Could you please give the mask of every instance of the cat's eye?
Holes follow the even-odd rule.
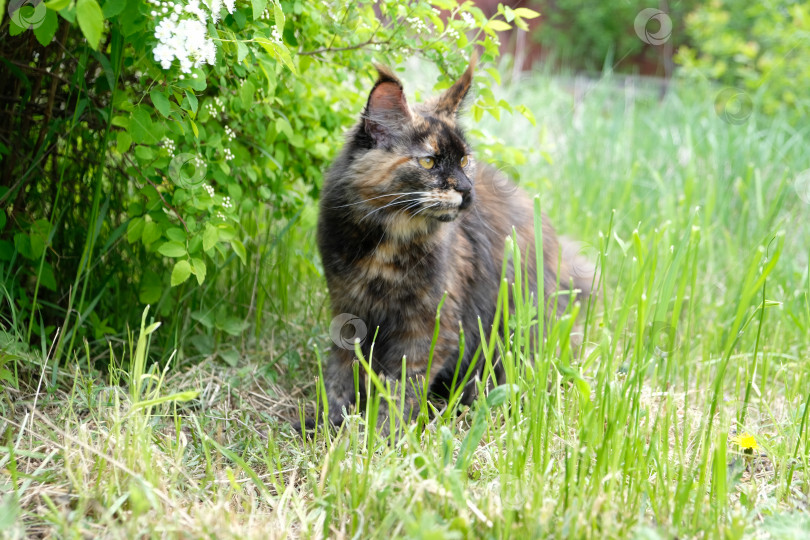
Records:
[[[418,159],[419,165],[426,169],[432,169],[435,163],[435,162],[434,158],[430,157],[423,157]]]
[[[467,166],[469,162],[468,157],[466,155],[462,157],[460,161],[460,165],[462,168]]]

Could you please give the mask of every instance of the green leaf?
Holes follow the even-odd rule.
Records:
[[[207,272],[207,268],[204,261],[198,258],[192,258],[192,270],[195,275],[199,285],[202,285],[205,279]]]
[[[522,114],[533,126],[537,126],[536,120],[531,110],[529,110],[525,105],[521,104],[516,107],[516,110]]]
[[[66,8],[70,5],[71,0],[52,0],[45,2],[45,6],[50,10],[59,11]]]
[[[574,383],[580,395],[581,399],[585,402],[590,402],[591,387],[585,380],[580,377],[575,379]]]
[[[4,209],[0,209],[0,231],[5,227],[7,220],[6,214]]]
[[[218,239],[223,242],[232,240],[235,236],[236,232],[234,228],[227,224],[221,224],[217,226],[218,232]]]
[[[249,49],[245,43],[241,41],[237,41],[237,60],[240,64],[249,53]]]
[[[231,367],[236,367],[240,359],[240,355],[238,351],[234,348],[227,350],[222,350],[218,351],[219,357],[224,361]]]
[[[290,139],[293,137],[293,131],[292,127],[287,119],[283,117],[279,117],[276,119],[275,126],[277,131],[283,133]]]
[[[39,277],[40,279],[40,284],[44,287],[56,293],[57,287],[56,280],[52,266],[47,262],[42,265],[42,271]]]
[[[525,19],[533,19],[539,17],[540,13],[531,9],[523,7],[518,7],[513,10],[515,16]]]
[[[288,49],[282,44],[278,44],[264,37],[256,37],[255,41],[261,45],[272,57],[283,62],[293,73],[297,75],[297,70],[293,62]]]
[[[170,241],[166,242],[159,247],[157,251],[161,254],[165,256],[174,258],[186,256],[187,254],[186,246],[178,242]]]
[[[267,4],[267,0],[251,0],[252,5],[253,17],[254,20],[258,20],[266,8]]]
[[[198,107],[198,100],[196,96],[191,91],[186,91],[185,94],[189,104],[190,111],[196,114]]]
[[[118,131],[116,135],[117,141],[117,151],[122,154],[128,151],[132,143],[132,139],[129,133],[125,131]]]
[[[187,280],[191,274],[191,266],[187,260],[183,259],[176,262],[172,271],[171,278],[171,286],[174,287],[181,284]]]
[[[50,224],[47,220],[41,219],[34,222],[30,230],[30,238],[31,252],[34,258],[38,258],[42,256],[48,244],[48,239],[50,228]]]
[[[140,161],[146,162],[151,161],[154,155],[152,148],[149,146],[138,145],[135,149],[135,154]]]
[[[218,240],[218,230],[210,224],[206,224],[203,234],[203,249],[207,252],[213,248],[216,244]]]
[[[14,257],[15,249],[11,242],[4,240],[0,240],[0,260],[9,261]]]
[[[98,48],[104,24],[104,16],[100,7],[96,0],[77,0],[76,9],[76,13],[80,29],[94,50],[98,50]]]
[[[246,251],[244,245],[239,240],[233,239],[230,243],[236,254],[239,258],[243,264],[246,264]]]
[[[155,144],[159,141],[155,136],[155,132],[150,112],[152,108],[147,106],[141,105],[130,115],[130,133],[133,141],[137,143],[151,145]]]
[[[247,79],[241,86],[240,91],[240,98],[242,99],[242,103],[248,108],[252,106],[254,99],[255,88],[253,84]]]
[[[56,12],[52,10],[47,10],[44,18],[42,22],[39,26],[34,28],[34,33],[37,40],[42,46],[46,46],[50,44],[58,27],[58,18]]]
[[[193,311],[191,314],[192,319],[198,322],[207,328],[211,330],[214,326],[213,313],[209,310],[207,311]]]
[[[103,7],[103,14],[105,18],[109,19],[121,13],[124,9],[126,5],[127,0],[106,0]]]
[[[191,401],[197,398],[200,392],[195,390],[180,392],[155,398],[145,400],[141,400],[133,404],[131,410],[137,410],[143,408],[151,407],[172,401],[179,402]]]
[[[497,32],[510,30],[513,27],[504,21],[493,19],[486,24],[485,29],[493,30],[493,31]]]
[[[144,246],[149,246],[160,238],[161,234],[161,230],[158,224],[150,220],[146,220],[144,225],[143,232],[141,239]]]
[[[152,102],[155,107],[163,116],[168,118],[170,111],[170,104],[169,100],[166,95],[154,88],[150,93],[150,95]]]
[[[14,23],[14,20],[12,19],[9,24],[9,35],[13,37],[19,35],[27,29],[21,27]]]
[[[185,232],[182,228],[178,227],[173,227],[166,230],[165,234],[168,239],[180,243],[185,243],[187,236]]]
[[[216,321],[216,327],[233,336],[239,336],[248,327],[248,323],[236,317],[231,316],[227,316],[222,318],[218,317]]]
[[[504,384],[498,386],[488,393],[486,399],[487,405],[491,408],[499,407],[505,403],[510,393],[517,394],[519,391],[519,386],[512,384]]]
[[[114,116],[111,123],[113,126],[120,127],[124,129],[129,129],[130,125],[130,120],[128,117],[120,116]]]
[[[20,515],[20,505],[16,496],[8,495],[4,495],[2,499],[0,499],[0,530],[12,531],[15,524],[19,524],[18,519]]]
[[[502,10],[499,5],[499,12],[502,12],[506,21],[506,22],[511,23],[514,19],[514,13],[512,9],[508,6],[503,6]]]
[[[141,237],[144,229],[145,221],[143,217],[136,217],[131,220],[128,224],[127,229],[127,241],[131,244],[139,240]]]
[[[485,406],[478,408],[472,421],[472,425],[464,438],[459,449],[454,468],[457,470],[466,470],[472,458],[473,453],[478,446],[486,430],[486,418],[489,412]]]
[[[274,21],[279,35],[283,37],[283,33],[285,25],[285,16],[283,11],[279,0],[274,0]]]
[[[14,235],[14,246],[17,252],[24,257],[28,259],[33,259],[35,258],[31,252],[31,246],[30,239],[28,235],[24,233],[18,233]]]
[[[156,273],[149,271],[148,270],[141,280],[141,285],[138,290],[138,300],[143,304],[153,304],[157,302],[163,294],[163,283],[161,283],[160,278]]]

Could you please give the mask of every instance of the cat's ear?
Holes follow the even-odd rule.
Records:
[[[456,115],[464,98],[470,89],[473,78],[473,74],[477,61],[477,54],[474,53],[467,68],[460,78],[438,98],[436,105],[436,113],[443,114],[452,117]]]
[[[411,120],[411,113],[405,98],[402,85],[398,78],[387,67],[376,65],[379,76],[369,96],[364,117],[364,125],[366,133],[374,140],[377,145],[385,145],[389,143],[401,133],[403,129]]]

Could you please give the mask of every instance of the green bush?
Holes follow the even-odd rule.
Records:
[[[667,13],[671,24],[671,34],[664,40],[676,48],[684,42],[685,36],[682,31],[684,15],[698,2],[691,0],[673,2],[663,6],[657,2],[650,2],[646,0],[628,0],[621,2],[592,2],[581,0],[535,0],[532,5],[543,15],[542,22],[532,35],[533,39],[565,66],[573,70],[601,71],[605,66],[615,71],[634,71],[646,63],[658,64],[661,53],[658,49],[659,44],[645,42],[637,35],[635,27],[637,17],[644,9],[659,8]],[[650,21],[641,28],[653,33],[662,30],[659,22]]]
[[[737,88],[760,98],[765,114],[773,114],[784,109],[796,120],[807,117],[808,112],[807,89],[810,85],[810,57],[806,54],[810,43],[810,3],[790,0],[776,0],[752,3],[739,0],[715,0],[696,9],[686,18],[686,29],[695,47],[681,47],[675,60],[683,66],[683,76],[704,78]]]
[[[319,271],[307,249],[322,175],[365,100],[374,75],[373,61],[396,65],[416,54],[439,66],[439,88],[464,69],[474,46],[479,48],[484,63],[498,56],[496,33],[535,14],[529,10],[502,9],[490,20],[469,2],[459,5],[454,0],[306,2],[302,0],[148,0],[51,0],[34,6],[13,0],[0,28],[0,88],[6,97],[0,128],[3,183],[0,187],[0,271],[5,299],[0,324],[23,341],[39,341],[44,352],[54,340],[56,363],[85,339],[92,344],[135,320],[145,304],[153,304],[161,318],[170,320],[177,343],[194,323],[201,337],[194,344],[203,355],[215,351],[220,335],[240,336],[250,325],[259,333],[267,306],[283,317],[298,273]],[[486,86],[492,76],[483,72],[472,109],[476,118],[487,112],[497,116],[508,104],[498,103]]]

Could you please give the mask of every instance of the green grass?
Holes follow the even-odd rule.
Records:
[[[86,367],[99,361],[90,347],[80,347],[63,360],[56,386],[48,382],[48,343],[39,357],[9,347],[0,367],[11,373],[36,369],[31,384],[5,388],[0,419],[0,528],[7,537],[156,536],[183,537],[530,538],[807,537],[810,488],[810,268],[810,201],[801,199],[794,182],[810,165],[808,131],[756,112],[739,125],[725,123],[715,111],[715,89],[680,87],[659,101],[656,91],[636,88],[632,97],[614,81],[605,80],[581,96],[566,80],[539,75],[502,91],[510,101],[528,104],[537,118],[537,128],[517,116],[471,127],[480,141],[492,134],[527,149],[517,175],[563,234],[582,240],[583,252],[600,266],[599,299],[549,325],[547,343],[527,339],[537,327],[537,313],[518,286],[515,313],[504,311],[480,358],[490,363],[497,349],[506,360],[507,381],[466,410],[455,405],[422,417],[393,444],[362,428],[377,413],[374,400],[339,431],[302,440],[291,433],[287,422],[323,400],[317,386],[318,360],[329,343],[325,288],[312,247],[312,213],[259,234],[261,224],[244,224],[259,238],[249,272],[222,273],[217,284],[223,304],[250,313],[253,332],[202,346],[183,319],[206,325],[205,312],[179,315],[157,329],[145,313],[141,327],[112,343],[103,358],[111,367],[105,380]],[[24,322],[8,319],[1,337],[12,344]],[[172,356],[149,355],[150,342],[178,351]],[[758,449],[746,454],[737,436],[753,435]],[[572,351],[570,333],[582,334],[582,351]]]

